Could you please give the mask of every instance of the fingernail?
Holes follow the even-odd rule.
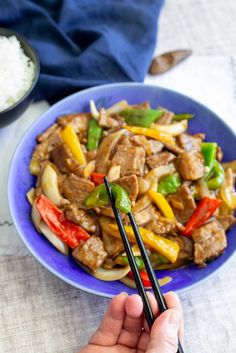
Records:
[[[128,295],[128,293],[126,292],[122,292],[119,294],[127,297]]]
[[[181,318],[181,317],[180,313],[176,310],[174,310],[170,312],[168,319],[168,323],[171,325],[175,326],[179,326]]]

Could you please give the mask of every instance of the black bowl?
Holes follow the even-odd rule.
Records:
[[[32,101],[34,97],[37,83],[39,76],[40,68],[40,64],[37,52],[33,49],[31,45],[26,41],[26,39],[19,34],[15,32],[5,28],[0,28],[0,36],[7,36],[5,37],[15,36],[20,42],[21,46],[25,53],[31,60],[34,64],[35,68],[34,78],[30,88],[28,90],[22,97],[21,99],[11,106],[4,110],[0,112],[0,128],[6,125],[11,123],[22,115],[22,114],[27,108]]]

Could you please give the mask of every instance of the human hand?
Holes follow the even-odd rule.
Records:
[[[101,323],[94,335],[90,339],[88,345],[84,347],[80,353],[170,353],[176,353],[178,345],[178,336],[183,342],[183,319],[181,305],[177,295],[172,292],[165,295],[166,302],[169,309],[160,315],[156,300],[152,293],[148,293],[149,300],[154,314],[156,318],[150,333],[146,320],[143,315],[143,304],[141,298],[137,295],[128,296],[126,293],[122,293],[113,298]]]

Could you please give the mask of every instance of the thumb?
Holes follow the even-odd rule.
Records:
[[[179,310],[173,309],[169,309],[163,313],[156,319],[154,323],[151,331],[149,344],[146,352],[153,353],[176,353],[178,349],[178,331],[180,326],[181,320],[181,314]]]

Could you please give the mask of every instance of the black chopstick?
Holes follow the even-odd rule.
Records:
[[[134,256],[121,218],[120,213],[115,204],[115,200],[111,190],[111,187],[107,177],[104,177],[104,181],[107,191],[111,206],[112,207],[117,224],[124,246],[127,256],[137,289],[139,294],[142,299],[144,307],[144,313],[150,330],[154,321],[154,316],[147,296],[146,291],[141,279]],[[134,217],[131,211],[128,215],[137,243],[141,253],[148,276],[152,286],[153,291],[159,307],[160,311],[162,312],[168,309],[163,295],[161,291],[160,286],[156,277],[153,269],[147,252]],[[183,348],[178,340],[178,353],[184,353]]]

